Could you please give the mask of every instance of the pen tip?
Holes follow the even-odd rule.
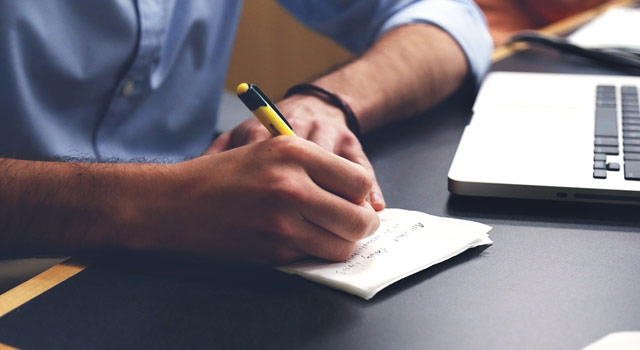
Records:
[[[246,83],[242,83],[238,85],[237,90],[237,94],[240,95],[244,93],[249,89],[249,85]]]

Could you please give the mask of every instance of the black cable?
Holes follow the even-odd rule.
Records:
[[[633,71],[637,74],[640,74],[640,51],[626,48],[586,48],[571,43],[567,40],[563,38],[555,36],[542,35],[536,32],[523,32],[513,36],[506,45],[510,45],[521,42],[531,44],[552,48],[561,52],[583,57],[605,66],[616,69],[629,71]]]

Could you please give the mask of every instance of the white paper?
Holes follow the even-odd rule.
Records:
[[[459,254],[470,248],[482,245],[493,244],[486,233],[492,228],[483,224],[470,221],[433,216],[421,212],[398,209],[386,209],[379,213],[380,226],[374,234],[358,242],[356,250],[345,262],[333,263],[317,259],[308,260],[276,268],[287,273],[296,274],[308,279],[361,297],[368,300],[381,290],[399,280]]]
[[[635,350],[640,349],[640,332],[618,332],[609,334],[603,338],[587,346],[582,350]]]
[[[572,43],[589,48],[597,48],[610,47],[623,48],[640,49],[640,9],[627,7],[613,7],[592,21],[588,23],[567,38]]]

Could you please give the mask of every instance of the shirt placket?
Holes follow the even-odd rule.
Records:
[[[136,0],[138,13],[139,33],[136,54],[127,71],[120,79],[104,115],[96,127],[93,146],[97,157],[105,156],[101,149],[101,145],[108,144],[114,136],[114,130],[122,120],[133,116],[132,110],[135,106],[135,100],[151,92],[150,77],[153,69],[157,64],[159,60],[164,36],[167,29],[168,17],[173,0]]]

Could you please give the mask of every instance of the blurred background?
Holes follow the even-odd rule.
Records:
[[[245,0],[226,82],[226,89],[233,92],[241,81],[255,83],[273,99],[278,100],[283,96],[287,88],[329,71],[352,58],[350,53],[328,39],[306,28],[292,17],[274,1],[254,0]]]
[[[227,90],[234,91],[238,83],[245,81],[256,83],[274,99],[280,99],[288,87],[310,79],[334,68],[353,57],[350,53],[328,39],[309,30],[295,20],[274,1],[252,0],[244,0],[243,11],[226,83]],[[505,42],[513,33],[525,29],[538,29],[585,10],[609,2],[606,0],[475,0],[487,16],[494,42],[498,45]]]

